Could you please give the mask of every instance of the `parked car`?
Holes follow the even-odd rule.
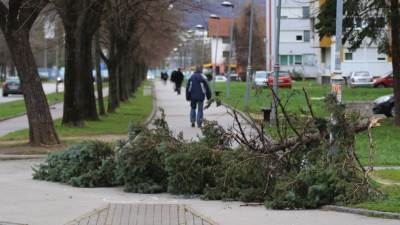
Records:
[[[227,80],[227,78],[226,77],[221,75],[217,75],[216,77],[215,75],[215,82],[226,82]]]
[[[349,87],[372,87],[373,85],[373,77],[369,72],[365,71],[354,71],[356,72],[351,72],[349,75],[349,79],[348,83]]]
[[[293,82],[291,73],[288,71],[279,71],[279,87],[284,88],[292,88],[292,84]],[[267,84],[270,88],[271,87],[273,86],[274,76],[274,72],[269,72],[268,75],[268,79]]]
[[[2,93],[3,97],[7,97],[10,94],[22,94],[22,90],[19,78],[16,76],[12,76],[14,77],[8,77],[4,83],[3,82]]]
[[[384,76],[374,79],[373,84],[374,87],[382,88],[389,87],[393,87],[394,83],[393,73],[392,72]]]
[[[267,71],[256,71],[254,75],[253,83],[253,87],[267,87],[267,73],[268,75]]]
[[[391,117],[395,115],[394,99],[394,95],[386,95],[378,98],[374,101],[374,105],[373,110],[374,114],[383,114],[389,117]]]
[[[238,74],[236,73],[231,73],[230,77],[231,79],[231,81],[240,81],[240,78]]]

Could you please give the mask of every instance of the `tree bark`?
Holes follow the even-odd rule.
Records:
[[[7,42],[10,47],[11,56],[16,66],[21,83],[29,124],[29,140],[32,145],[51,145],[60,144],[59,139],[55,129],[47,100],[41,83],[36,64],[30,45],[29,38],[30,29],[22,29],[18,27],[14,28],[18,30],[11,30],[3,31]]]
[[[98,104],[99,110],[99,114],[101,115],[105,115],[105,111],[103,95],[103,87],[101,71],[100,62],[101,64],[100,51],[101,53],[100,38],[100,34],[98,30],[96,33],[95,48],[95,52],[96,76],[97,92]]]
[[[394,90],[395,102],[394,106],[395,108],[395,114],[394,118],[396,125],[400,126],[400,17],[399,4],[398,0],[391,0],[391,18],[390,16],[391,24],[391,36],[392,41],[391,45],[392,53],[392,62],[394,81]]]
[[[63,125],[82,126],[84,120],[99,120],[97,112],[96,101],[93,84],[94,80],[92,73],[92,43],[93,37],[100,24],[100,16],[103,10],[105,0],[97,0],[93,1],[85,0],[80,1],[68,0],[56,0],[55,4],[64,24],[66,38],[65,42],[66,48],[66,63],[64,109]]]

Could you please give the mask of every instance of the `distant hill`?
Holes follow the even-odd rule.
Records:
[[[202,2],[204,10],[200,12],[195,12],[190,14],[186,14],[184,20],[185,18],[185,23],[188,28],[193,27],[197,24],[201,24],[207,27],[208,18],[210,14],[216,14],[220,16],[224,16],[229,17],[230,15],[230,9],[222,7],[221,4],[224,0],[199,0]],[[235,4],[234,14],[236,18],[240,13],[241,8],[242,10],[243,5],[251,0],[231,0],[232,3]],[[256,6],[260,11],[265,12],[265,0],[255,0]]]

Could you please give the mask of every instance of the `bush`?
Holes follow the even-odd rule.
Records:
[[[120,143],[116,148],[117,154],[117,178],[119,182],[125,186],[125,191],[129,192],[148,193],[157,193],[166,191],[167,187],[167,175],[164,169],[164,154],[160,145],[162,141],[160,137],[153,134],[150,130],[144,129],[141,134],[134,139],[129,141]]]
[[[175,194],[203,194],[205,188],[209,186],[215,186],[216,174],[217,173],[216,169],[221,162],[221,152],[208,148],[208,146],[198,143],[183,143],[175,146],[169,150],[165,161],[166,171],[168,174],[168,192]]]
[[[74,145],[63,151],[50,154],[46,161],[38,167],[33,168],[34,172],[33,178],[36,179],[64,183],[79,187],[107,187],[115,185],[114,172],[115,165],[114,160],[114,153],[110,145],[99,141],[87,141]]]
[[[221,157],[221,163],[214,170],[219,172],[216,176],[216,185],[207,187],[204,194],[203,198],[211,200],[229,199],[242,201],[245,202],[264,202],[267,189],[267,183],[268,179],[267,172],[268,170],[265,166],[265,162],[260,154],[252,153],[243,149],[239,149],[234,151],[224,151]]]

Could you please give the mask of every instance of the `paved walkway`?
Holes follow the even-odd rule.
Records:
[[[184,137],[187,139],[196,139],[201,133],[200,129],[191,127],[189,114],[190,112],[190,103],[186,101],[184,88],[182,88],[182,95],[177,95],[173,90],[173,84],[169,82],[165,85],[160,81],[156,81],[155,84],[156,97],[157,107],[163,108],[165,112],[166,116],[166,120],[168,124],[171,129],[175,133],[183,132]],[[217,107],[215,103],[213,103],[212,106],[204,111],[204,118],[210,121],[218,121],[218,123],[226,129],[231,128],[234,123],[234,119],[228,113],[229,110],[223,106]],[[246,127],[247,132],[251,132],[249,128],[251,126]],[[243,119],[240,123],[247,124]]]
[[[12,132],[29,128],[27,116],[23,114],[23,116],[16,117],[8,120],[0,121],[0,136],[3,136],[7,134]],[[51,106],[50,105],[50,109],[52,116],[53,120],[57,119],[62,118],[63,112],[63,103],[58,103]],[[108,96],[108,88],[104,88],[103,90],[103,94],[105,97]]]
[[[199,199],[185,199],[181,197],[167,194],[136,194],[123,192],[122,188],[96,188],[92,189],[82,188],[75,188],[70,186],[54,183],[32,180],[32,166],[41,162],[41,160],[24,160],[22,161],[0,161],[0,221],[7,221],[17,223],[33,225],[62,225],[96,209],[104,207],[110,203],[115,204],[168,204],[187,205],[201,214],[206,216],[220,225],[400,225],[400,220],[389,220],[335,212],[316,210],[296,210],[292,211],[286,210],[268,210],[261,206],[252,207],[244,206],[239,202],[203,201]]]

